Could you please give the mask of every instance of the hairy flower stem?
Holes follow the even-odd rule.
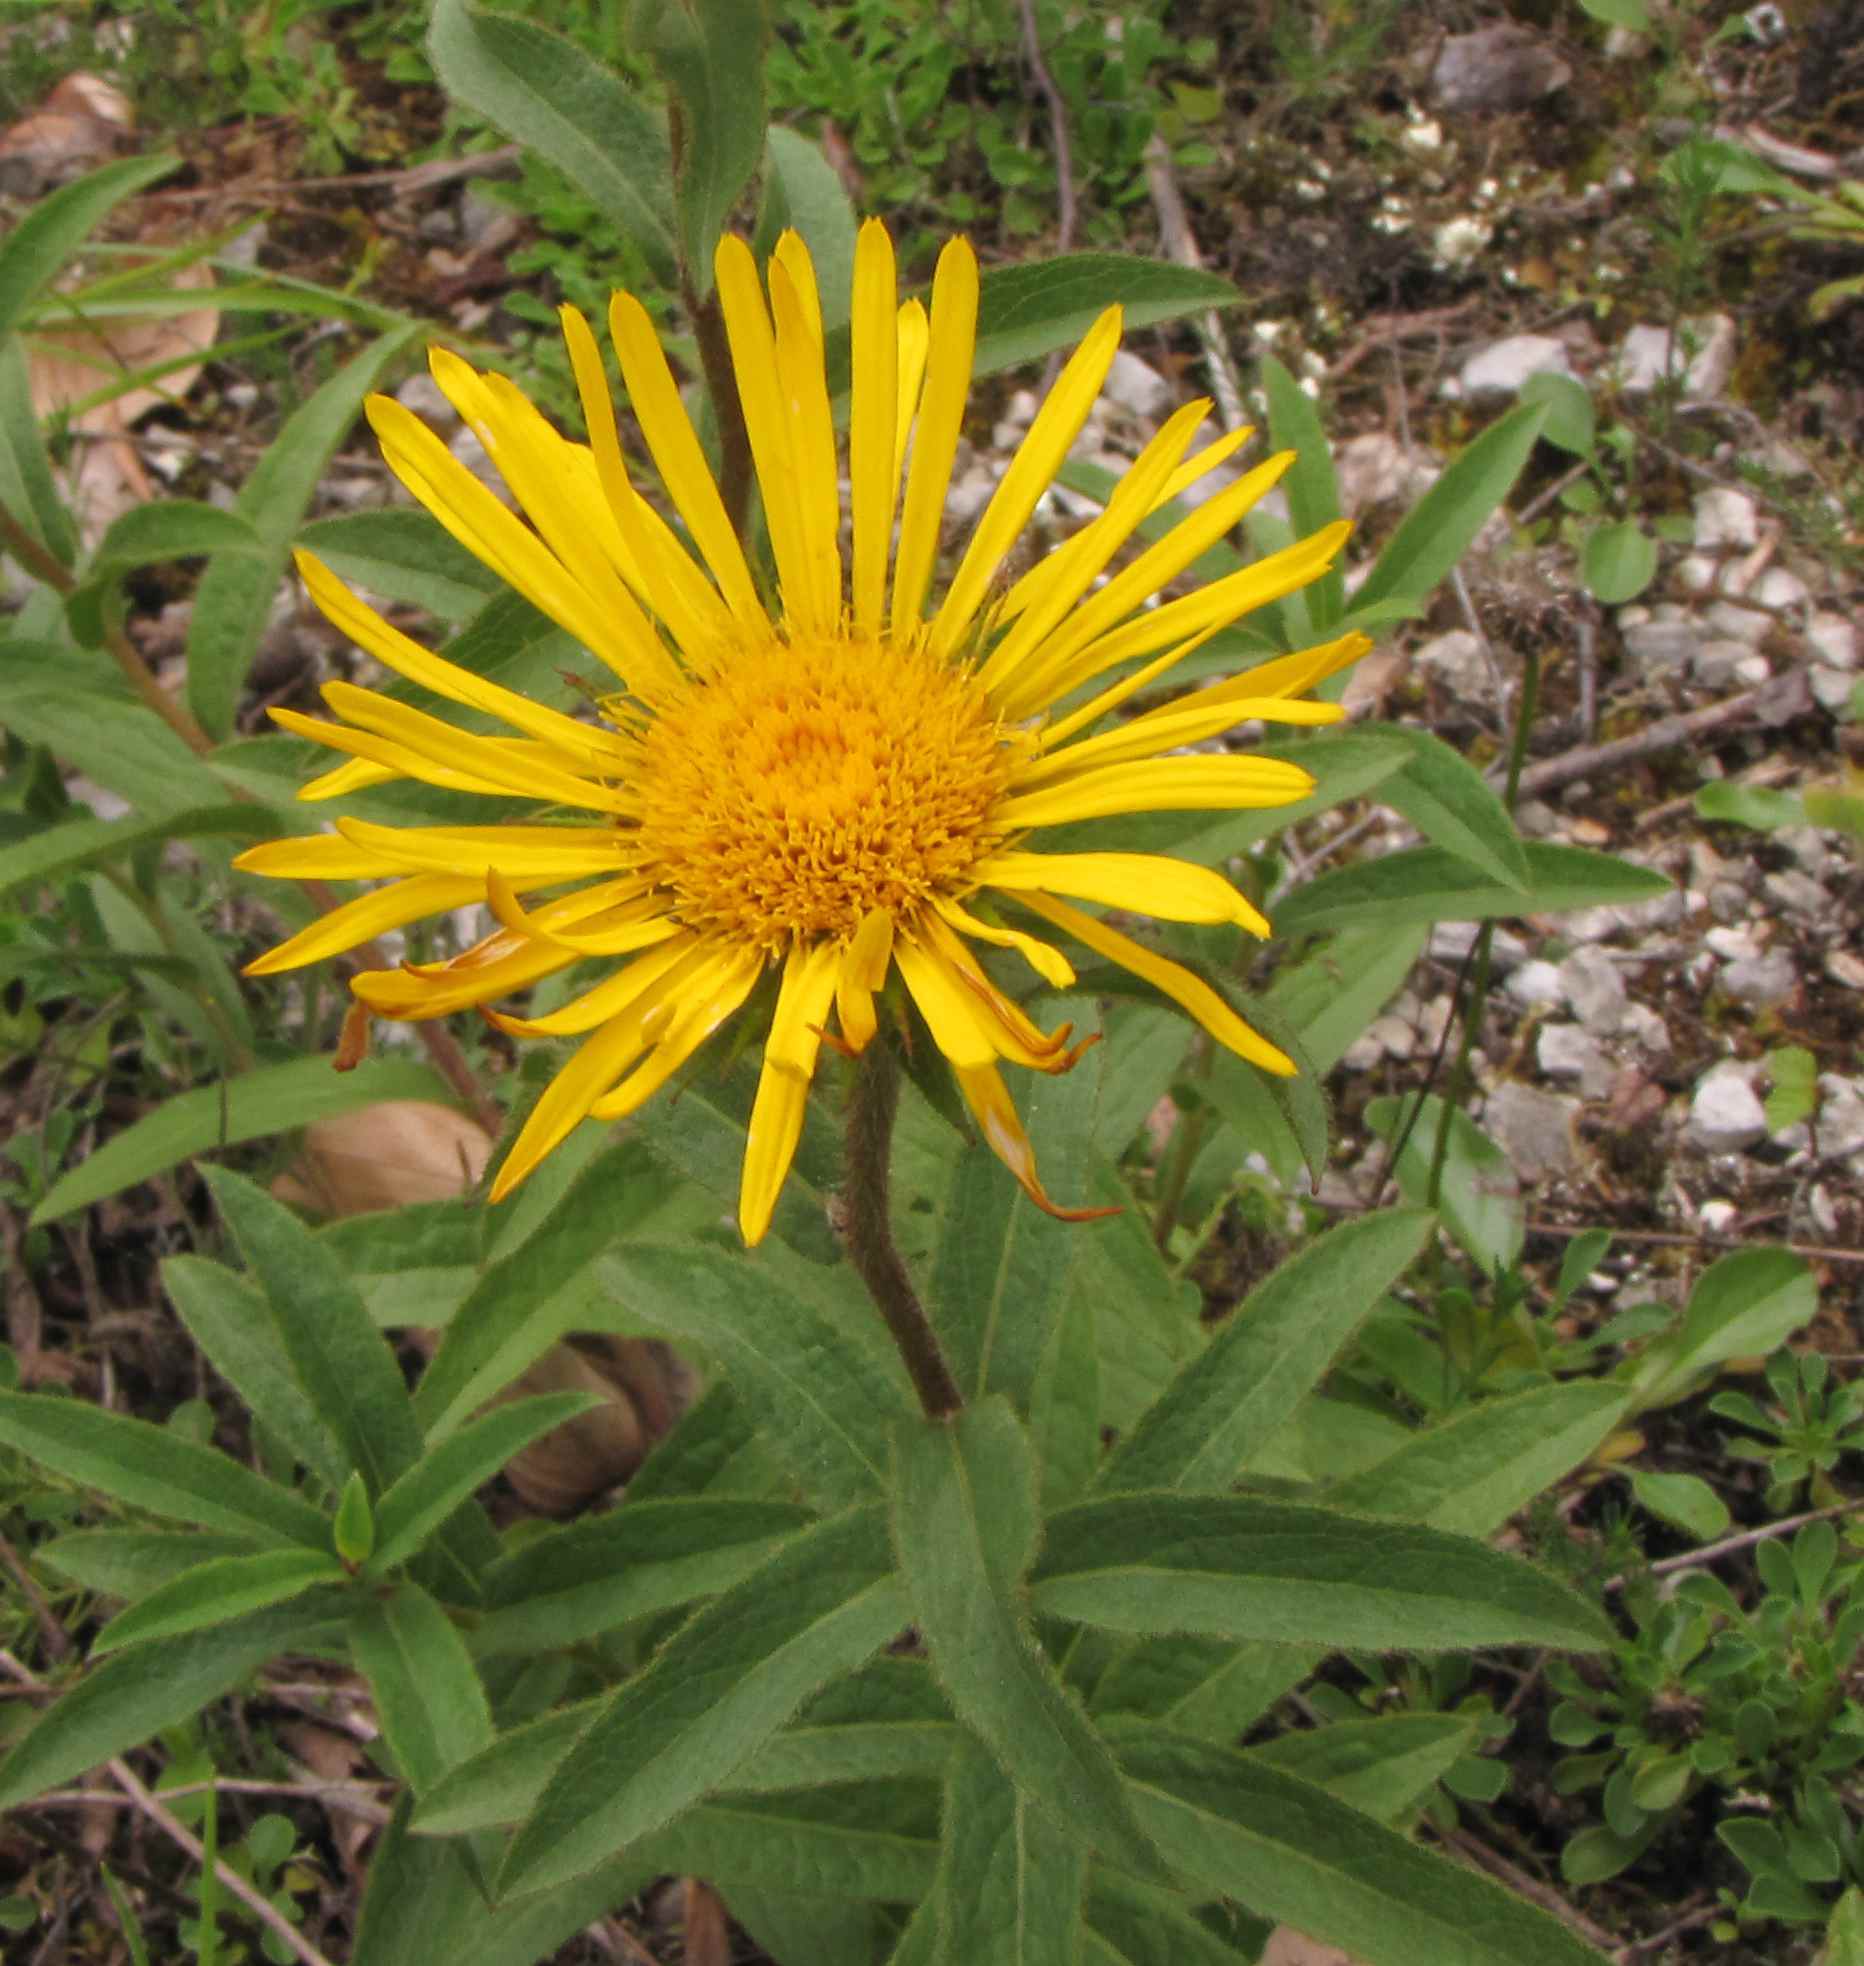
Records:
[[[884,1038],[870,1044],[856,1063],[846,1114],[846,1163],[841,1194],[844,1236],[851,1260],[878,1307],[913,1382],[926,1415],[932,1420],[946,1420],[958,1412],[964,1400],[945,1360],[930,1321],[912,1285],[891,1233],[889,1196],[891,1139],[898,1103],[898,1066]]]
[[[1459,1051],[1447,1081],[1434,1144],[1427,1191],[1427,1205],[1434,1209],[1439,1206],[1447,1157],[1452,1111],[1460,1108],[1471,1087],[1470,1061],[1481,1029],[1491,978],[1491,956],[1494,926],[1492,918],[1481,925],[1474,949],[1473,970]],[[1538,703],[1540,668],[1539,657],[1531,648],[1524,651],[1524,668],[1502,801],[1513,814],[1529,738]]]

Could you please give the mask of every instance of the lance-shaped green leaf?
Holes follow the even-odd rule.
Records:
[[[348,1279],[325,1247],[282,1205],[252,1183],[224,1169],[208,1168],[204,1172],[216,1203],[266,1295],[284,1347],[321,1421],[335,1438],[350,1466],[363,1472],[373,1495],[380,1495],[421,1453],[421,1437],[398,1363]]]
[[[1187,1898],[1103,1872],[1093,1879],[1088,1903],[1087,1966],[1258,1966],[1266,1927],[1238,1912],[1232,1914],[1238,1928],[1234,1945],[1201,1920]]]
[[[0,503],[55,560],[69,567],[78,554],[76,530],[58,490],[32,398],[30,376],[24,342],[0,332]]]
[[[458,542],[423,509],[390,509],[343,514],[314,522],[300,529],[299,543],[330,565],[346,581],[388,598],[415,605],[447,622],[460,622],[477,613],[501,588],[500,576]]]
[[[688,1242],[673,1246],[643,1242],[613,1252],[603,1266],[617,1296],[637,1320],[671,1338],[695,1343],[724,1360],[740,1400],[757,1412],[762,1428],[808,1492],[825,1507],[850,1504],[874,1495],[884,1479],[888,1430],[910,1401],[904,1377],[826,1297],[842,1279],[816,1279],[808,1266],[778,1250],[747,1254]]]
[[[411,1557],[461,1503],[524,1448],[565,1421],[600,1403],[588,1392],[570,1392],[523,1399],[494,1408],[425,1454],[383,1493],[375,1511],[375,1547],[370,1563],[377,1574]]]
[[[1101,1225],[1063,1222],[1037,1209],[1013,1182],[1005,1182],[996,1156],[981,1144],[947,1158],[947,1187],[935,1198],[933,1255],[927,1305],[959,1385],[970,1399],[1003,1392],[1020,1411],[1027,1411],[1054,1326],[1078,1285],[1080,1266],[1093,1260]],[[1023,1094],[1024,1118],[1031,1137],[1041,1145],[1043,1181],[1052,1193],[1073,1203],[1082,1196],[1097,1158],[1092,1144],[1103,1047],[1097,1047],[1069,1073],[1033,1080]],[[1046,1023],[1093,1029],[1095,1006],[1086,998],[1062,998],[1044,1007]]]
[[[1817,1288],[1804,1260],[1780,1248],[1738,1251],[1717,1261],[1701,1277],[1690,1296],[1680,1331],[1673,1337],[1651,1346],[1640,1361],[1633,1383],[1640,1407],[1668,1405],[1692,1390],[1717,1364],[1742,1355],[1765,1355],[1811,1319],[1817,1309]]]
[[[602,1707],[601,1699],[589,1699],[556,1709],[525,1726],[508,1730],[445,1772],[422,1796],[416,1827],[422,1835],[458,1836],[517,1822],[534,1809],[550,1780]]]
[[[776,1543],[809,1525],[810,1512],[794,1504],[772,1500],[694,1498],[637,1500],[630,1494],[626,1507],[548,1530],[491,1565],[483,1580],[485,1611],[474,1632],[474,1648],[480,1655],[556,1648],[731,1587],[770,1557]]]
[[[761,1889],[735,1879],[729,1907],[732,1918],[770,1960],[809,1960],[812,1966],[873,1966],[883,1953],[886,1927],[878,1905],[783,1889]]]
[[[257,1534],[267,1543],[290,1542],[316,1549],[328,1548],[329,1520],[301,1497],[259,1476],[224,1454],[168,1430],[69,1398],[0,1391],[0,1436],[9,1446],[72,1480],[155,1514],[236,1533]]]
[[[635,49],[654,63],[679,106],[678,151],[674,173],[674,197],[683,262],[695,294],[703,298],[711,289],[713,253],[720,235],[760,163],[766,136],[764,61],[769,25],[763,0],[633,0],[630,38]]]
[[[208,735],[223,740],[231,730],[239,696],[287,564],[291,542],[332,455],[349,432],[365,397],[424,327],[412,322],[382,335],[353,358],[292,413],[239,492],[233,509],[254,531],[262,550],[215,554],[196,589],[187,650],[189,707]]]
[[[672,162],[664,119],[641,103],[620,78],[564,38],[521,17],[464,5],[462,0],[437,0],[429,30],[428,53],[444,90],[557,167],[638,245],[660,284],[677,288]]]
[[[1080,253],[987,271],[981,280],[974,375],[983,376],[1041,357],[1080,340],[1108,305],[1120,304],[1128,332],[1204,309],[1233,304],[1239,296],[1229,282],[1200,270],[1118,254]]]
[[[1407,1133],[1394,1170],[1405,1196],[1422,1203],[1430,1193],[1439,1127],[1448,1125],[1448,1136],[1440,1174],[1439,1204],[1446,1230],[1482,1272],[1492,1276],[1513,1266],[1526,1240],[1526,1208],[1519,1177],[1504,1150],[1458,1108],[1430,1095],[1422,1099],[1416,1123],[1407,1127],[1412,1101],[1386,1097],[1367,1103],[1365,1124],[1382,1139],[1392,1141],[1403,1128]]]
[[[1579,1379],[1481,1402],[1414,1436],[1387,1457],[1326,1490],[1328,1505],[1367,1515],[1387,1516],[1469,1536],[1485,1536],[1584,1461],[1616,1427],[1630,1407],[1631,1393],[1622,1386]]]
[[[1276,930],[1284,938],[1365,924],[1386,928],[1424,922],[1549,914],[1596,905],[1624,905],[1650,900],[1672,891],[1670,878],[1613,856],[1545,842],[1527,842],[1523,849],[1528,867],[1526,892],[1478,878],[1464,860],[1438,846],[1405,849],[1373,862],[1339,868],[1321,875],[1277,905]]]
[[[957,1750],[947,1781],[936,1895],[940,1958],[948,1966],[1075,1966],[1079,1959],[1088,1855],[1086,1846],[1063,1830],[1049,1812],[1034,1805],[976,1740],[968,1740]]]
[[[1023,1581],[1040,1531],[1032,1451],[1007,1401],[997,1397],[965,1408],[952,1423],[903,1422],[896,1440],[893,1523],[903,1577],[935,1671],[959,1718],[988,1746],[1015,1785],[1116,1864],[1147,1874],[1160,1868],[1127,1806],[1110,1754],[1036,1645],[1023,1613]]]
[[[1037,1611],[1104,1628],[1141,1634],[1186,1631],[1289,1645],[1421,1650],[1513,1644],[1589,1647],[1604,1642],[1609,1629],[1597,1611],[1565,1586],[1476,1541],[1426,1529],[1342,1515],[1328,1509],[1245,1496],[1130,1494],[1080,1504],[1052,1517],[1030,1591]]]
[[[1456,855],[1488,879],[1525,892],[1530,878],[1524,845],[1505,804],[1476,767],[1448,745],[1428,732],[1375,724],[1374,731],[1399,735],[1414,747],[1412,762],[1381,785],[1379,799],[1402,814],[1428,841]]]
[[[728,1900],[740,1879],[755,1889],[778,1888],[854,1900],[911,1903],[925,1896],[932,1885],[937,1854],[937,1788],[929,1783],[868,1783],[843,1789],[724,1799],[697,1808],[640,1846],[659,1853],[659,1870],[701,1875],[715,1882]]]
[[[320,1421],[299,1380],[265,1296],[248,1281],[220,1264],[189,1254],[170,1258],[160,1266],[163,1282],[186,1327],[211,1364],[286,1449],[334,1494],[342,1489],[351,1465],[333,1433]]]
[[[1248,1756],[1313,1783],[1353,1807],[1384,1822],[1398,1819],[1418,1805],[1451,1766],[1477,1745],[1474,1719],[1456,1714],[1399,1714],[1348,1721],[1286,1734],[1246,1752]]]
[[[110,1139],[56,1181],[32,1214],[34,1225],[56,1220],[195,1155],[289,1130],[387,1099],[447,1097],[447,1087],[424,1061],[390,1057],[367,1060],[352,1073],[334,1073],[325,1057],[305,1057],[202,1086],[169,1099]]]
[[[852,270],[858,228],[856,216],[840,177],[817,142],[794,130],[776,124],[767,131],[766,209],[760,217],[758,247],[765,251],[783,227],[798,230],[809,249],[816,276],[825,328],[832,331],[847,323],[851,308]]]
[[[427,1791],[449,1770],[490,1743],[493,1730],[488,1702],[461,1634],[437,1602],[420,1587],[405,1580],[373,1600],[350,1620],[348,1635],[357,1666],[368,1682],[390,1752],[417,1796]]]
[[[447,1325],[441,1344],[415,1393],[415,1405],[431,1441],[442,1439],[477,1407],[508,1384],[563,1335],[563,1296],[618,1238],[629,1233],[665,1199],[669,1179],[637,1142],[625,1139],[596,1153],[534,1229],[487,1266]]]
[[[1284,1425],[1294,1406],[1320,1382],[1337,1352],[1377,1300],[1417,1257],[1435,1219],[1423,1210],[1387,1210],[1335,1228],[1281,1267],[1249,1296],[1203,1352],[1187,1364],[1106,1465],[1102,1486],[1117,1489],[1166,1488],[1216,1490],[1228,1485],[1251,1453]]]
[[[576,1744],[511,1845],[501,1879],[504,1891],[544,1890],[593,1867],[615,1851],[673,1821],[709,1791],[724,1785],[815,1690],[866,1661],[910,1616],[895,1577],[882,1512],[872,1507],[834,1518],[790,1540],[762,1567],[695,1615],[605,1706]]]
[[[276,821],[263,810],[252,805],[219,804],[176,814],[151,818],[135,815],[117,819],[65,819],[8,842],[0,851],[0,892],[32,882],[54,879],[85,868],[120,862],[148,845],[187,839],[231,838],[244,841],[268,837],[277,831]]]
[[[564,1942],[637,1894],[665,1869],[651,1846],[595,1871],[566,1888],[538,1897],[495,1906],[486,1902],[482,1881],[462,1846],[413,1835],[407,1829],[412,1799],[406,1796],[371,1853],[355,1942],[348,1966],[407,1966],[415,1960],[471,1960],[471,1966],[529,1966],[555,1955]]]
[[[1154,1731],[1121,1741],[1120,1756],[1142,1821],[1176,1866],[1210,1890],[1241,1901],[1258,1914],[1345,1949],[1367,1966],[1601,1966],[1600,1957],[1565,1927],[1478,1873],[1434,1855],[1303,1781],[1235,1752]]]
[[[1412,510],[1380,554],[1372,572],[1354,595],[1353,614],[1392,600],[1421,605],[1458,562],[1484,524],[1506,498],[1531,452],[1547,413],[1544,406],[1522,406],[1471,441]]]
[[[177,169],[180,160],[167,153],[112,162],[46,195],[31,206],[0,247],[0,338],[19,325],[33,303],[51,286],[84,241],[117,204]]]
[[[1314,405],[1282,362],[1269,355],[1260,366],[1269,412],[1269,438],[1274,451],[1295,450],[1296,460],[1282,482],[1295,535],[1308,536],[1342,517],[1338,484],[1327,437]],[[1304,590],[1315,637],[1325,637],[1345,611],[1343,570],[1336,564]]]
[[[155,1640],[109,1660],[60,1695],[0,1764],[0,1807],[8,1809],[150,1739],[163,1729],[189,1720],[267,1660],[288,1649],[308,1647],[324,1635],[319,1626],[335,1606],[319,1602],[281,1605],[177,1638]]]
[[[175,1636],[220,1624],[292,1599],[320,1584],[339,1585],[345,1581],[342,1568],[333,1555],[295,1548],[208,1560],[160,1587],[113,1619],[91,1644],[92,1658],[144,1641]]]
[[[205,1562],[224,1557],[261,1555],[254,1537],[193,1528],[185,1532],[162,1530],[82,1530],[59,1537],[34,1549],[34,1560],[98,1594],[135,1602]]]

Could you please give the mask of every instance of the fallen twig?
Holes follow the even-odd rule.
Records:
[[[1148,186],[1159,225],[1161,242],[1168,257],[1178,264],[1196,270],[1205,264],[1192,232],[1172,166],[1169,148],[1156,132],[1147,142],[1145,157]],[[1194,318],[1193,325],[1203,346],[1212,394],[1226,432],[1241,428],[1248,420],[1241,384],[1229,352],[1220,316],[1213,308]]]
[[[1048,104],[1056,162],[1058,218],[1056,240],[1056,252],[1068,252],[1073,242],[1077,217],[1077,197],[1074,180],[1067,104],[1045,61],[1039,37],[1034,0],[1019,0],[1024,56]]]
[[[1471,1833],[1460,1828],[1436,1832],[1444,1843],[1474,1867],[1484,1870],[1515,1892],[1559,1920],[1601,1951],[1616,1950],[1616,1938],[1565,1901],[1556,1891],[1520,1868]]]

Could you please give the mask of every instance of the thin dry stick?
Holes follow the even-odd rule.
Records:
[[[1040,43],[1033,0],[1019,0],[1024,55],[1048,105],[1056,159],[1058,219],[1055,250],[1065,252],[1071,248],[1075,232],[1078,206],[1074,180],[1067,104],[1046,63]]]
[[[309,1942],[278,1909],[224,1860],[216,1858],[213,1868],[219,1884],[237,1898],[307,1966],[333,1966],[333,1962]],[[112,1758],[106,1765],[113,1780],[122,1788],[136,1808],[204,1869],[206,1864],[206,1848],[152,1795],[122,1758]]]
[[[68,1658],[74,1650],[72,1642],[9,1539],[0,1534],[0,1561],[11,1574],[32,1608],[48,1652],[56,1659]]]
[[[353,1783],[317,1783],[299,1784],[228,1778],[217,1778],[162,1790],[160,1799],[168,1802],[203,1793],[266,1795],[316,1803],[377,1825],[389,1823],[392,1812],[372,1797],[389,1784]],[[92,1790],[50,1790],[33,1798],[33,1808],[56,1806],[138,1808],[135,1798]]]
[[[1449,1847],[1476,1868],[1482,1869],[1568,1926],[1588,1942],[1603,1951],[1615,1950],[1616,1940],[1610,1934],[1564,1900],[1559,1894],[1507,1859],[1469,1832],[1459,1828],[1438,1833]]]
[[[1660,719],[1634,735],[1602,744],[1582,747],[1527,767],[1521,775],[1520,790],[1524,796],[1537,794],[1602,770],[1608,770],[1681,746],[1699,736],[1763,711],[1769,716],[1792,716],[1810,701],[1803,676],[1796,673],[1698,710]]]
[[[1719,1542],[1654,1563],[1641,1575],[1662,1576],[1709,1565],[1724,1556],[1734,1554],[1789,1533],[1814,1522],[1833,1519],[1864,1509],[1864,1496],[1818,1510],[1807,1512],[1728,1537]],[[1629,1574],[1621,1574],[1606,1581],[1602,1589],[1609,1591],[1624,1588]]]
[[[1611,1232],[1614,1239],[1670,1247],[1700,1247],[1739,1250],[1753,1247],[1750,1239],[1738,1236],[1721,1236],[1705,1231],[1657,1231],[1614,1227]],[[1788,1241],[1768,1244],[1811,1260],[1847,1264],[1864,1263],[1864,1250]],[[1530,1219],[1528,1226],[1530,1233],[1572,1237],[1587,1233],[1595,1224],[1566,1224]]]
[[[1148,140],[1145,153],[1148,186],[1159,225],[1161,242],[1169,259],[1190,269],[1201,270],[1205,262],[1194,238],[1172,167],[1169,148],[1156,133]],[[1226,432],[1241,428],[1248,420],[1241,385],[1231,358],[1219,314],[1213,309],[1195,318],[1194,326],[1202,343],[1214,401]]]
[[[217,1858],[213,1867],[219,1884],[241,1900],[306,1966],[334,1966],[272,1904],[225,1861]],[[196,1863],[206,1868],[206,1848],[153,1795],[120,1756],[104,1763],[109,1775],[139,1813],[157,1826]],[[0,1648],[0,1669],[35,1689],[44,1687],[38,1676],[6,1650]],[[87,1800],[109,1800],[95,1795]]]

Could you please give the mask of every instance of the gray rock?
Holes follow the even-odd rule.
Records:
[[[1733,487],[1713,487],[1698,494],[1694,502],[1694,544],[1703,553],[1730,550],[1748,550],[1759,542],[1758,507],[1749,495]]]
[[[1715,602],[1703,617],[1705,630],[1712,637],[1740,642],[1750,649],[1757,648],[1774,626],[1773,618],[1765,612],[1724,599]]]
[[[1650,1006],[1639,1003],[1631,1003],[1626,1006],[1620,1032],[1638,1046],[1648,1057],[1659,1058],[1668,1055],[1672,1049],[1670,1034],[1662,1016]]]
[[[1334,461],[1342,508],[1349,516],[1384,504],[1415,501],[1441,474],[1441,465],[1434,452],[1416,446],[1408,450],[1386,432],[1373,432],[1350,439],[1338,448]]]
[[[1792,956],[1784,950],[1770,950],[1763,954],[1730,962],[1718,978],[1720,990],[1739,1001],[1762,1006],[1782,1003],[1793,995],[1797,987],[1797,971]]]
[[[1821,1098],[1815,1121],[1818,1150],[1821,1159],[1864,1160],[1864,1078],[1846,1078],[1839,1074],[1821,1074],[1818,1082]]]
[[[1733,665],[1734,680],[1744,688],[1757,688],[1771,679],[1773,666],[1765,655],[1756,651],[1740,657]]]
[[[1726,1062],[1710,1069],[1693,1093],[1687,1131],[1692,1144],[1711,1154],[1736,1153],[1758,1144],[1768,1136],[1764,1107],[1750,1080],[1751,1068]]]
[[[1805,634],[1816,660],[1829,667],[1844,670],[1857,668],[1859,660],[1859,637],[1855,625],[1846,618],[1827,611],[1815,611],[1806,624]]]
[[[1545,1092],[1511,1081],[1496,1088],[1488,1097],[1482,1114],[1485,1128],[1504,1150],[1520,1177],[1526,1182],[1571,1174],[1580,1162],[1574,1123],[1581,1108],[1577,1099]]]
[[[1774,566],[1767,568],[1749,590],[1753,599],[1773,609],[1790,610],[1808,605],[1811,599],[1810,590],[1803,579],[1786,567]]]
[[[1471,32],[1445,39],[1430,72],[1430,88],[1436,103],[1446,110],[1464,112],[1521,109],[1565,85],[1571,79],[1572,69],[1538,33],[1513,23],[1503,22]]]
[[[1642,669],[1651,673],[1682,669],[1691,661],[1704,639],[1703,629],[1696,618],[1685,614],[1679,609],[1673,614],[1641,621],[1621,629],[1626,654]],[[1742,646],[1744,650],[1752,644],[1744,640]]]
[[[1743,665],[1755,659],[1754,652],[1746,642],[1727,638],[1701,641],[1690,655],[1688,667],[1691,680],[1700,687],[1717,690],[1729,689],[1735,685]]]
[[[1586,947],[1576,950],[1560,964],[1557,974],[1560,989],[1581,1024],[1590,1032],[1608,1036],[1621,1026],[1628,1000],[1619,966],[1601,948]]]
[[[1774,902],[1789,912],[1817,918],[1832,906],[1831,898],[1821,884],[1795,868],[1765,875],[1763,881],[1764,890]]]
[[[1718,314],[1687,322],[1676,336],[1664,326],[1638,325],[1630,330],[1617,351],[1611,368],[1619,387],[1629,396],[1648,394],[1676,367],[1682,367],[1684,396],[1699,400],[1718,398],[1726,387],[1733,371],[1736,354],[1735,326],[1729,316]],[[1683,367],[1686,351],[1693,345],[1694,350]]]
[[[1576,1080],[1583,1098],[1600,1099],[1610,1091],[1616,1070],[1601,1044],[1578,1025],[1562,1023],[1545,1025],[1538,1035],[1536,1056],[1541,1070],[1547,1077],[1558,1080]]]
[[[1441,683],[1454,694],[1466,698],[1482,696],[1492,692],[1494,680],[1493,665],[1479,638],[1468,630],[1452,630],[1431,638],[1416,649],[1413,656],[1415,666]]]
[[[443,430],[449,429],[461,422],[458,414],[430,374],[417,373],[402,384],[395,392],[396,400],[425,421]]]
[[[1549,372],[1573,376],[1565,344],[1551,336],[1524,334],[1504,338],[1473,354],[1464,363],[1458,377],[1463,395],[1471,399],[1513,396],[1532,375]]]
[[[1467,959],[1474,946],[1481,925],[1471,922],[1443,922],[1432,929],[1428,946],[1429,955],[1439,962],[1458,964]],[[1498,974],[1509,974],[1527,960],[1527,946],[1520,937],[1504,928],[1493,928],[1490,940],[1491,969]]]
[[[1123,348],[1115,354],[1102,390],[1103,397],[1141,419],[1154,420],[1161,418],[1169,411],[1174,395],[1173,385],[1139,356]]]
[[[507,504],[515,503],[513,496],[502,475],[477,435],[469,428],[462,425],[454,431],[447,447],[456,460]]]
[[[1858,678],[1842,670],[1814,664],[1808,672],[1808,685],[1814,701],[1828,711],[1840,715],[1848,713],[1852,698],[1859,686]]]
[[[1418,1044],[1418,1034],[1413,1024],[1405,1018],[1388,1012],[1372,1021],[1365,1035],[1379,1045],[1382,1054],[1400,1059],[1408,1059],[1415,1054]]]
[[[1538,958],[1524,963],[1509,976],[1504,987],[1507,995],[1523,1006],[1529,1008],[1554,1006],[1561,1002],[1564,995],[1559,967],[1552,963]]]

